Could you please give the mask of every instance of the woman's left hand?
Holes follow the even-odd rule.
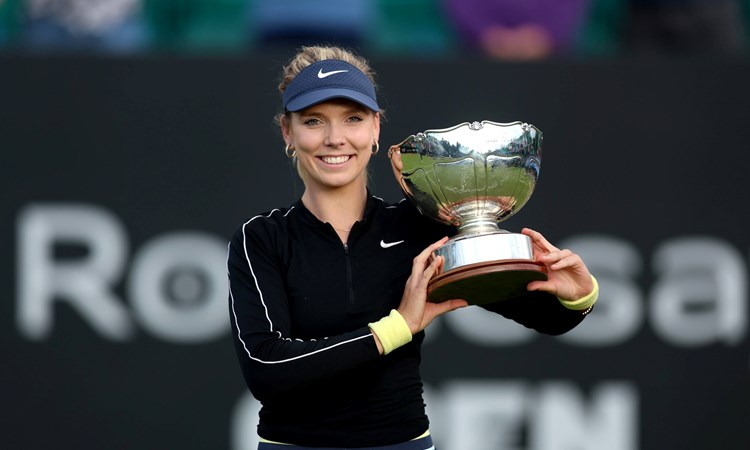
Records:
[[[522,234],[529,236],[532,240],[533,251],[535,260],[544,264],[547,269],[548,281],[532,281],[527,287],[529,291],[542,291],[551,293],[561,299],[570,301],[577,300],[591,293],[595,288],[589,271],[580,256],[567,249],[559,249],[547,241],[541,233],[524,227]]]

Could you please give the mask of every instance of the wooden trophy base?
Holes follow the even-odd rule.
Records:
[[[470,264],[452,269],[432,279],[427,288],[428,300],[436,303],[452,299],[463,299],[472,305],[478,305],[496,302],[519,296],[527,293],[527,286],[531,281],[542,280],[547,280],[547,271],[544,265],[535,261],[515,259],[511,260],[497,260]]]

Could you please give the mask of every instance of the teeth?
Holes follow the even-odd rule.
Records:
[[[325,156],[320,158],[325,162],[329,164],[340,164],[345,162],[351,157],[349,156]]]

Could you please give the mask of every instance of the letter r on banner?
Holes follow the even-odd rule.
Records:
[[[127,236],[119,220],[108,211],[91,205],[73,204],[36,204],[28,206],[21,211],[17,224],[18,247],[17,252],[17,324],[21,333],[30,339],[42,340],[52,332],[54,318],[53,301],[58,300],[67,302],[100,334],[113,340],[125,340],[131,336],[134,330],[127,311],[121,301],[112,291],[112,285],[122,275],[127,249]],[[86,255],[74,259],[55,261],[54,248],[60,244],[71,244],[83,246],[87,251]]]

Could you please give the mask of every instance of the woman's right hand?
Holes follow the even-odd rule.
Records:
[[[445,237],[431,245],[424,250],[414,259],[411,274],[407,281],[398,311],[407,323],[412,333],[415,334],[424,329],[438,316],[462,307],[469,306],[464,299],[453,299],[438,303],[427,302],[427,289],[429,281],[437,274],[441,272],[444,261],[443,256],[435,256],[433,252],[444,244],[449,239]]]

